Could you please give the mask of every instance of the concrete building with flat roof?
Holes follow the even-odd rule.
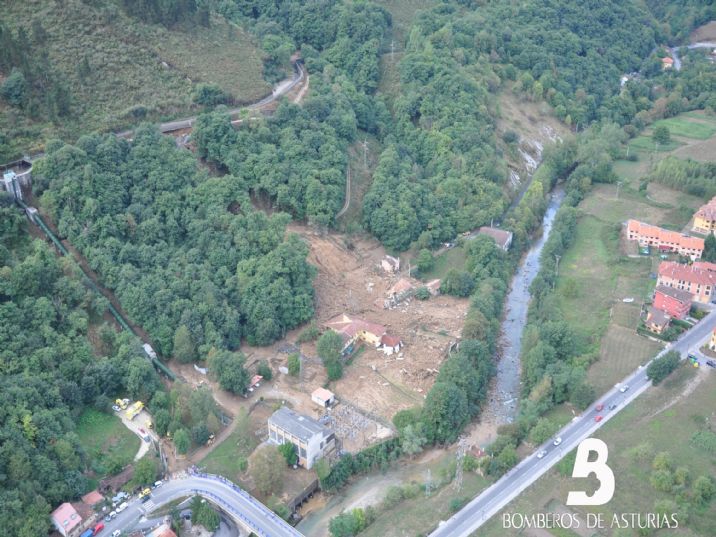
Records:
[[[316,420],[310,417],[302,415],[286,407],[281,407],[268,418],[269,441],[277,445],[291,443],[295,446],[300,465],[308,469],[312,468],[317,460],[325,456],[329,456],[337,449],[337,441],[333,431]]]

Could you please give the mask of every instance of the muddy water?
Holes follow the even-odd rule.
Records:
[[[493,383],[485,416],[499,425],[512,422],[516,413],[520,392],[520,357],[522,335],[527,321],[527,315],[530,296],[529,287],[539,271],[540,266],[539,259],[545,243],[551,231],[556,214],[564,198],[564,191],[560,188],[553,190],[549,204],[542,221],[542,233],[523,258],[511,283],[510,288],[505,304],[505,314],[502,322],[500,344],[502,355],[498,363],[496,379]]]

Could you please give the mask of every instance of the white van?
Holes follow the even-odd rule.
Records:
[[[128,506],[127,502],[124,502],[118,506],[116,510],[117,513],[120,513],[125,510]]]

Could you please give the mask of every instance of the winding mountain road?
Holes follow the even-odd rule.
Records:
[[[238,115],[243,110],[261,110],[288,93],[298,85],[308,80],[307,74],[305,68],[299,61],[293,63],[294,71],[292,78],[279,83],[275,88],[272,94],[255,103],[246,106],[234,108],[228,111],[229,115],[233,117]],[[163,133],[167,133],[184,129],[188,129],[192,128],[198,116],[193,116],[185,118],[159,124],[158,128]],[[131,137],[133,130],[128,130],[116,134],[119,137],[127,138]],[[302,94],[304,93],[302,88]]]

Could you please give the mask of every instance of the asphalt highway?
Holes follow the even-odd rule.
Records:
[[[584,439],[589,437],[622,409],[652,385],[646,376],[647,363],[638,368],[600,398],[581,415],[576,417],[553,437],[501,478],[446,521],[442,521],[430,537],[466,537],[472,534],[490,518],[503,509],[506,505],[571,451]],[[709,337],[716,324],[716,309],[656,356],[660,356],[671,350],[679,352],[684,359],[688,353],[697,349],[703,341]],[[561,443],[556,447],[553,442],[556,437],[561,437]],[[604,409],[598,413],[596,409],[597,404],[604,404]],[[536,456],[542,450],[547,451],[541,460]],[[602,420],[597,422],[594,418],[601,414]],[[616,405],[612,411],[608,410],[611,405]]]
[[[228,516],[241,525],[249,529],[259,536],[270,537],[302,537],[302,534],[242,489],[221,477],[204,474],[190,474],[185,477],[164,482],[161,486],[153,490],[149,501],[143,502],[135,497],[128,501],[128,507],[109,522],[104,522],[105,528],[100,535],[110,537],[115,530],[128,531],[141,522],[146,514],[163,505],[179,498],[198,494],[221,509]]]

